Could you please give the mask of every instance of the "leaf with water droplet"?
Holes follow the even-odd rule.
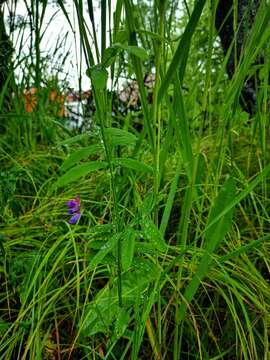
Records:
[[[130,319],[130,311],[129,311],[125,308],[118,308],[118,310],[115,323],[114,331],[116,338],[120,338],[123,335],[128,324]]]
[[[162,235],[157,227],[153,222],[151,219],[146,218],[142,220],[141,220],[140,224],[145,237],[152,244],[155,250],[156,249],[162,251],[166,251],[166,247],[167,247],[164,239]]]
[[[118,235],[113,235],[110,240],[103,244],[98,253],[94,256],[90,262],[89,267],[92,268],[98,265],[107,254],[113,250],[117,243],[118,237]]]

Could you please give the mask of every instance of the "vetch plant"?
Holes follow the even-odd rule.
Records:
[[[80,213],[80,196],[78,195],[73,199],[69,200],[66,204],[68,208],[68,214],[73,216],[69,219],[69,224],[73,224],[77,223],[80,218],[81,214]]]

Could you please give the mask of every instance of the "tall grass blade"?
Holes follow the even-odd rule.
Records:
[[[142,63],[137,56],[131,55],[131,57],[135,72],[139,89],[141,102],[144,115],[144,119],[150,142],[152,149],[154,149],[154,138],[153,131],[150,118],[150,114],[148,104],[145,86],[144,85],[142,67],[143,69]],[[136,28],[134,19],[133,14],[133,5],[131,0],[124,0],[125,9],[127,26],[129,34],[129,41],[130,45],[138,47],[136,36]]]
[[[188,55],[190,47],[191,40],[199,20],[206,1],[207,0],[199,0],[195,2],[195,6],[189,21],[184,32],[172,59],[168,69],[161,84],[158,94],[158,102],[160,103],[163,97],[167,91],[169,86],[172,81],[175,74],[179,72],[180,80],[181,84],[182,84],[184,76]]]
[[[187,307],[193,299],[197,291],[201,281],[206,275],[210,264],[212,260],[212,255],[218,245],[224,238],[231,225],[232,220],[233,208],[228,212],[217,222],[215,224],[212,228],[205,232],[204,246],[205,252],[199,264],[195,274],[190,282],[187,287],[184,293],[184,302],[180,306],[178,316],[178,321],[179,323],[184,319]],[[208,223],[211,223],[213,218],[217,217],[222,211],[223,207],[231,202],[235,195],[235,189],[236,185],[234,180],[230,177],[225,183],[221,189],[213,207],[209,215]]]
[[[224,207],[224,208],[219,215],[218,213],[215,218],[210,222],[208,224],[204,230],[205,233],[207,231],[232,209],[251,192],[269,173],[270,171],[270,164],[268,164],[255,178],[255,179],[250,182],[245,189],[238,194],[229,204]]]

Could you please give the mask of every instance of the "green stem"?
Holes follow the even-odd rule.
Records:
[[[97,112],[100,123],[101,134],[104,145],[106,159],[109,165],[110,177],[110,184],[112,195],[112,208],[113,222],[115,225],[116,233],[120,234],[120,226],[121,222],[119,210],[118,205],[114,174],[112,160],[112,153],[108,141],[105,130],[105,125],[107,116],[106,107],[106,100],[105,91],[99,91],[95,90],[94,93],[96,104]],[[123,304],[122,297],[122,265],[121,267],[122,259],[121,238],[119,237],[117,244],[117,264],[118,286],[118,299],[119,305],[121,308]]]

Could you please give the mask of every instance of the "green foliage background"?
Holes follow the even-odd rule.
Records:
[[[46,81],[48,89],[62,91],[57,72],[48,77],[40,46],[40,32],[33,33],[32,57],[25,59],[13,58],[14,66],[31,65],[24,69],[26,75],[11,97],[9,110],[1,106],[0,173],[1,204],[0,253],[0,353],[2,359],[222,359],[268,359],[270,354],[269,343],[270,300],[269,225],[269,64],[270,10],[268,2],[262,1],[235,75],[230,81],[225,70],[227,58],[221,50],[214,25],[216,1],[183,2],[181,13],[175,1],[117,1],[111,24],[104,21],[112,12],[111,1],[101,1],[101,49],[96,36],[92,1],[74,0],[80,31],[81,46],[88,63],[87,74],[92,87],[94,112],[90,122],[78,133],[49,106],[46,92],[40,92],[35,111],[26,113],[21,93],[32,85],[42,90],[42,81]],[[244,82],[255,70],[259,70],[260,80],[257,84],[257,112],[252,118],[239,107],[239,95]],[[140,101],[131,108],[122,103],[115,91],[119,86],[121,76],[127,76],[129,83],[135,79]],[[77,195],[81,197],[81,218],[77,224],[70,226],[65,203]],[[40,24],[48,2],[31,1],[33,22]],[[154,88],[150,90],[144,85],[144,75],[150,72],[155,72]],[[258,69],[254,62],[259,53],[266,54],[264,63]],[[64,2],[58,1],[59,8],[70,21]],[[110,43],[106,43],[106,31],[110,33]],[[6,90],[5,86],[1,91],[0,104]],[[83,19],[88,16],[91,30]]]

